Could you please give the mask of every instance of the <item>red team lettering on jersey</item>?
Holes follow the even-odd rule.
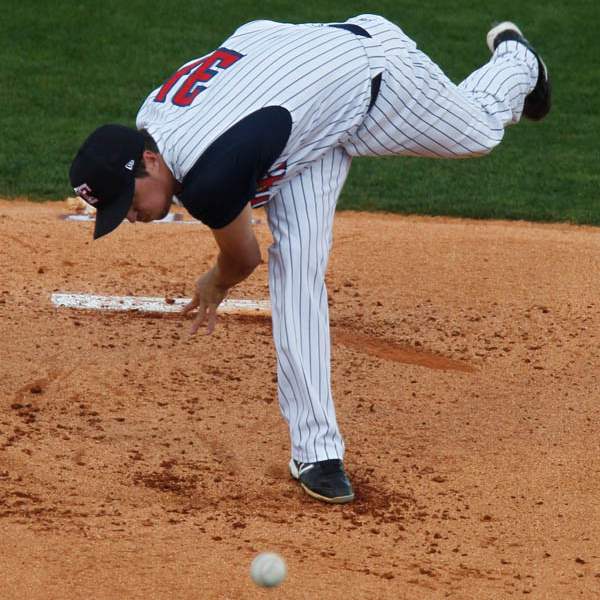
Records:
[[[163,85],[154,99],[155,102],[163,103],[174,86],[184,77],[187,77],[172,98],[172,103],[177,106],[184,107],[190,106],[195,99],[206,87],[202,84],[208,82],[222,70],[227,69],[241,59],[244,55],[226,48],[219,48],[208,56],[190,63],[179,70]],[[210,69],[212,67],[218,68],[219,70]]]
[[[264,205],[269,201],[272,194],[271,188],[276,183],[282,179],[286,175],[287,169],[287,161],[283,162],[273,166],[264,177],[257,182],[257,192],[254,198],[250,201],[252,208],[257,208]]]

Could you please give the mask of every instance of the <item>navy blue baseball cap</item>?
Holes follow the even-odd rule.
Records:
[[[71,183],[76,194],[97,210],[94,234],[94,240],[111,232],[124,220],[132,204],[135,186],[135,171],[142,158],[144,147],[144,138],[139,131],[120,125],[110,124],[99,127],[87,138],[79,150],[72,163],[69,174]]]

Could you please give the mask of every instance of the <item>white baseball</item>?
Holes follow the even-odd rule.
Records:
[[[253,580],[257,585],[264,587],[274,587],[282,583],[286,575],[287,569],[284,560],[277,554],[268,552],[264,552],[257,555],[251,564],[250,573]]]

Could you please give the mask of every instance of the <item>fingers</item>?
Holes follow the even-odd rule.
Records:
[[[198,307],[199,303],[199,299],[197,294],[195,293],[193,297],[190,302],[183,307],[182,312],[183,315],[186,315],[191,311],[197,307]]]
[[[207,335],[212,334],[214,330],[216,325],[217,315],[217,304],[212,304],[208,306],[207,313]]]
[[[198,307],[198,311],[196,317],[195,317],[190,330],[190,336],[195,335],[204,322],[206,315],[206,305],[203,303],[199,303]]]
[[[181,312],[185,316],[197,308],[197,313],[194,318],[190,331],[190,335],[196,334],[199,329],[206,323],[206,334],[211,335],[215,329],[217,318],[217,308],[227,293],[227,289],[220,287],[215,283],[213,271],[209,271],[199,278],[196,284],[192,299],[183,307]]]
[[[206,333],[208,335],[212,334],[215,328],[217,319],[217,304],[211,304],[205,305],[200,303],[197,314],[190,330],[190,336],[195,335],[202,325],[206,322],[207,326]]]

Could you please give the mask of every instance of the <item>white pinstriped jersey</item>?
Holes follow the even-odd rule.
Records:
[[[146,129],[154,138],[161,154],[177,180],[181,181],[212,142],[247,115],[267,106],[280,106],[288,110],[292,118],[292,130],[287,145],[276,164],[287,162],[286,180],[322,155],[331,147],[344,142],[360,125],[367,111],[371,95],[371,79],[384,69],[384,55],[379,43],[343,30],[316,24],[293,25],[266,21],[255,21],[242,26],[213,53],[187,63],[168,81],[149,95],[139,110],[136,123],[138,129]]]

